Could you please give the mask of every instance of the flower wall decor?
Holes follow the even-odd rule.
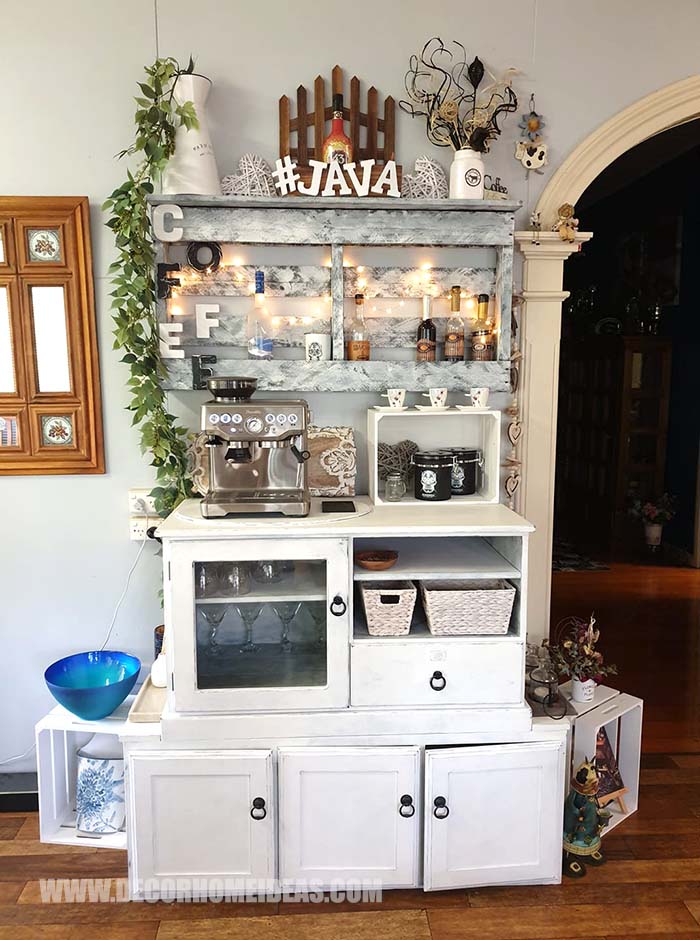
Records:
[[[500,120],[517,109],[517,98],[511,84],[513,70],[508,70],[500,80],[487,70],[478,56],[468,63],[466,49],[459,41],[451,41],[451,48],[437,36],[427,42],[420,53],[412,56],[405,78],[405,86],[408,98],[399,102],[400,109],[414,117],[425,117],[428,140],[437,146],[450,146],[456,151],[468,148],[481,153],[488,151],[490,142],[501,133]],[[485,77],[489,79],[488,84],[483,85]]]

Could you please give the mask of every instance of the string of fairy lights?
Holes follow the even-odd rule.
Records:
[[[195,284],[205,282],[218,272],[229,275],[234,284],[239,286],[241,295],[255,293],[254,267],[246,263],[242,257],[235,256],[229,260],[204,267],[200,270],[185,267],[178,274],[179,285],[172,288],[168,304],[168,317],[175,319],[187,314],[181,301],[183,296],[190,296],[187,288]],[[371,273],[374,269],[361,265],[355,265],[346,258],[342,267],[355,270],[355,288],[358,293],[364,293],[370,302],[365,310],[368,316],[398,316],[405,307],[407,300],[418,300],[419,296],[408,298],[383,297],[376,293],[380,286],[373,285]],[[262,304],[258,311],[269,317],[272,327],[289,326],[311,326],[315,320],[328,318],[330,314],[323,309],[331,303],[331,292],[324,292],[311,307],[312,312],[301,315],[275,313]],[[408,277],[413,289],[430,294],[435,299],[450,300],[450,290],[442,293],[434,282],[432,262],[425,262]],[[490,311],[485,320],[478,320],[476,315],[477,307],[476,296],[463,289],[461,295],[462,304],[461,313],[468,320],[472,320],[495,334],[498,330]],[[270,297],[276,299],[289,299],[289,295],[276,295],[273,287]],[[310,301],[309,297],[294,297],[295,300]],[[329,258],[323,266],[330,269],[331,263]],[[217,285],[212,283],[212,293],[214,297]]]

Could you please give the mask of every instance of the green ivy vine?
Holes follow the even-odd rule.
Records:
[[[135,100],[137,105],[135,115],[136,135],[132,145],[118,154],[118,158],[137,157],[136,169],[127,170],[125,181],[113,191],[101,208],[110,215],[106,224],[113,231],[118,257],[110,267],[114,329],[114,348],[126,351],[121,361],[129,365],[130,410],[133,414],[132,425],[139,426],[142,453],[150,452],[156,472],[157,485],[152,492],[158,512],[164,514],[193,493],[189,476],[187,432],[168,411],[166,396],[161,383],[165,370],[159,351],[159,333],[156,313],[155,250],[147,201],[174,151],[176,129],[182,124],[188,129],[199,127],[193,102],[177,103],[172,95],[179,75],[192,73],[194,66],[192,57],[184,70],[174,58],[159,58],[149,67],[145,67],[146,80],[138,83],[141,93]]]

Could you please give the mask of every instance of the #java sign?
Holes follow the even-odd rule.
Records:
[[[374,194],[395,197],[400,197],[396,162],[392,160],[386,162],[375,182],[372,183],[373,170],[376,164],[374,158],[360,161],[361,174],[356,163],[325,162],[310,160],[309,165],[312,170],[311,177],[308,183],[303,180],[298,168],[298,164],[288,155],[276,161],[276,166],[272,173],[276,188],[281,195],[287,195],[295,192],[302,195],[317,196],[343,196],[354,195],[364,197]]]

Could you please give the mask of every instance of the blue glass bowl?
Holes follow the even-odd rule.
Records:
[[[124,652],[104,650],[78,653],[56,661],[46,669],[44,677],[50,692],[59,703],[78,717],[88,720],[97,720],[110,715],[125,699],[132,689],[139,674],[141,663],[138,658]]]

